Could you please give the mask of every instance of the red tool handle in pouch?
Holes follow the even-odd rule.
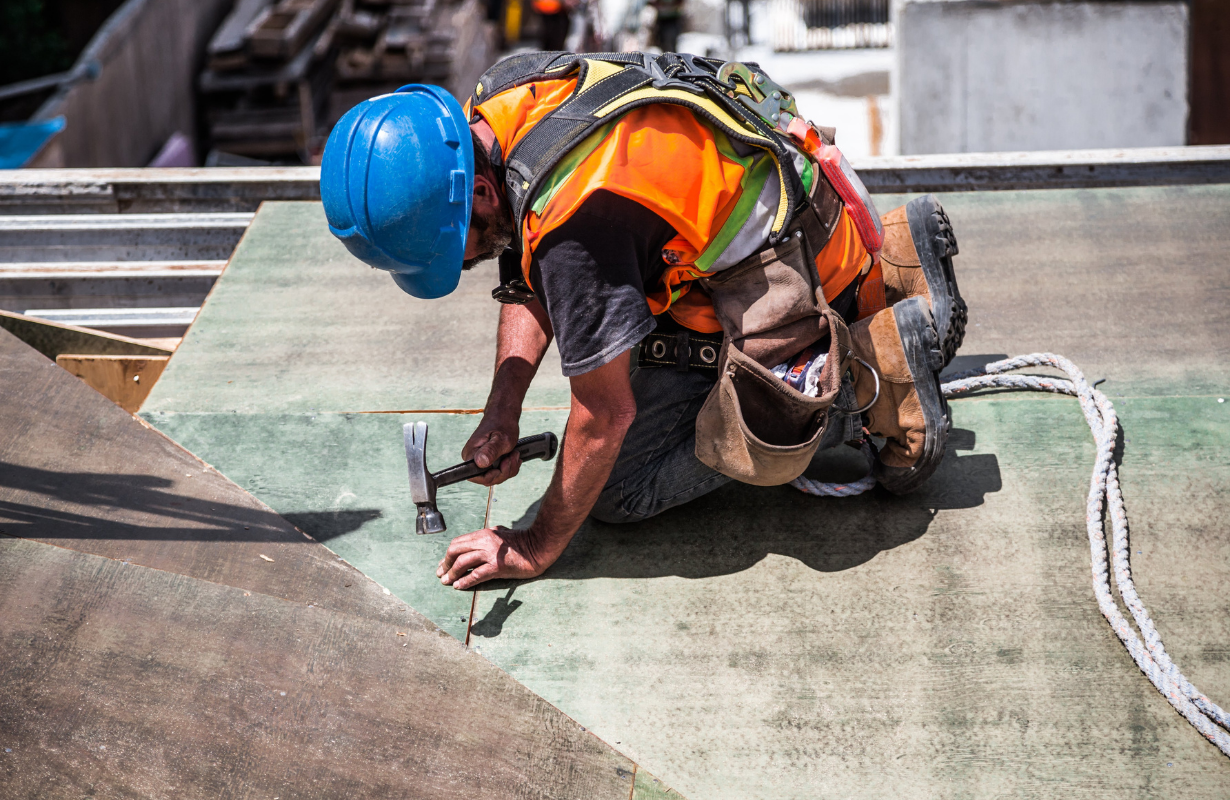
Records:
[[[786,130],[816,161],[844,203],[864,246],[877,263],[883,246],[884,234],[879,215],[864,185],[839,149],[822,141],[813,126],[800,117],[794,117]]]

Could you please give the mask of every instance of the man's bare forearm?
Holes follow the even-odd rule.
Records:
[[[529,530],[483,529],[453,539],[436,572],[443,584],[465,590],[491,578],[525,578],[540,575],[560,556],[598,498],[617,459],[624,438],[637,412],[628,372],[631,356],[625,352],[604,366],[571,379],[572,401],[563,447],[552,482]],[[516,423],[500,434],[501,453],[510,450]],[[490,438],[482,429],[490,417],[488,412],[471,442]],[[499,478],[503,480],[515,473],[511,466]]]
[[[487,414],[519,418],[523,400],[552,339],[552,328],[544,308],[535,300],[523,305],[508,304],[501,307],[497,341],[496,363],[492,386],[485,408]]]
[[[529,532],[532,560],[545,567],[557,559],[586,518],[604,487],[619,454],[624,437],[636,414],[635,404],[630,391],[588,392],[579,397],[575,386],[564,442],[552,481]],[[614,368],[627,371],[626,354]]]

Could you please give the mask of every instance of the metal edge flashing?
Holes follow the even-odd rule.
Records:
[[[244,167],[240,168],[111,168],[35,169],[0,172],[0,214],[112,213],[254,212],[263,200],[319,200],[319,167]]]
[[[901,192],[986,191],[1211,184],[1230,183],[1230,146],[1212,145],[1158,148],[946,154],[850,158],[852,164],[870,191],[878,193]]]

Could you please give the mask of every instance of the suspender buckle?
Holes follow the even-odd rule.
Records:
[[[798,114],[797,104],[792,94],[760,71],[754,71],[745,64],[731,61],[722,65],[717,74],[717,80],[728,88],[729,93],[768,124],[784,132],[790,123]]]

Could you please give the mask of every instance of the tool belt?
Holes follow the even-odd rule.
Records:
[[[637,361],[638,368],[657,368],[668,367],[680,372],[687,372],[692,370],[717,372],[719,356],[723,343],[722,335],[701,334],[684,328],[674,332],[652,332],[641,341]]]

